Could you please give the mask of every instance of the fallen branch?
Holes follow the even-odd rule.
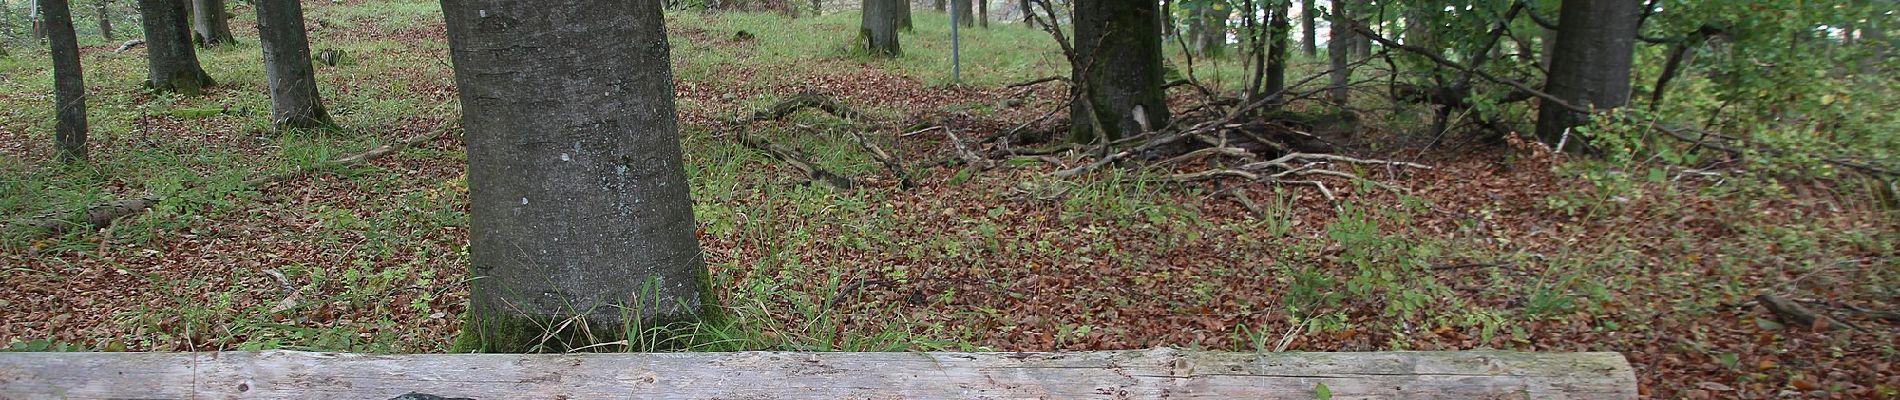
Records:
[[[900,134],[899,137],[909,137],[939,129],[946,129],[942,126],[932,126],[924,128],[913,131]]]
[[[26,235],[40,237],[56,236],[80,227],[85,227],[95,230],[105,228],[118,219],[142,213],[158,203],[163,198],[149,195],[143,197],[113,201],[88,207],[84,210],[68,213],[50,212],[7,225],[6,231],[23,231]]]
[[[796,150],[775,144],[765,139],[741,130],[736,135],[742,144],[782,161],[801,171],[808,180],[823,182],[840,189],[850,189],[857,186],[857,182],[850,178],[824,169]],[[843,103],[829,96],[809,91],[792,96],[761,110],[754,112],[750,118],[731,122],[742,124],[782,118],[804,108],[817,108],[842,119],[853,120],[861,116]],[[859,136],[859,144],[873,151],[873,157],[888,157],[888,154],[877,155],[883,152]],[[912,184],[907,174],[902,173],[902,167],[893,167],[893,171],[905,182],[907,187]]]
[[[854,132],[851,134],[856,142],[862,147],[875,159],[886,166],[889,171],[900,180],[901,187],[907,189],[914,188],[917,186],[899,160],[892,156],[860,133]]]
[[[1777,319],[1786,324],[1810,328],[1816,331],[1825,331],[1831,325],[1822,321],[1842,324],[1864,332],[1866,330],[1831,315],[1819,314],[1813,312],[1795,302],[1772,295],[1764,294],[1756,296],[1757,301],[1775,315]],[[1823,316],[1827,320],[1821,320]]]
[[[835,116],[848,120],[860,119],[861,115],[841,102],[827,95],[806,91],[783,100],[763,110],[756,111],[750,118],[739,122],[754,122],[779,119],[805,108],[817,108]]]
[[[1057,81],[1068,82],[1068,78],[1060,76],[1051,76],[1047,77],[1036,79],[1014,84],[1008,85],[1007,88],[1018,88],[1034,86],[1044,83]]]
[[[146,43],[143,39],[132,39],[124,42],[113,52],[117,53],[123,53]]]
[[[943,131],[953,145],[957,154],[967,165],[980,170],[987,170],[994,167],[990,160],[978,154],[967,144],[951,129],[945,128]]]
[[[442,128],[436,129],[428,133],[404,139],[398,142],[387,144],[373,148],[361,153],[280,173],[253,178],[245,182],[245,186],[256,186],[288,180],[324,170],[355,165],[374,160],[418,144],[436,139],[446,133],[448,124]]]
[[[794,150],[780,146],[750,134],[741,133],[737,136],[744,145],[766,153],[800,170],[809,180],[823,182],[831,185],[840,189],[851,189],[857,184],[851,179],[821,168]]]
[[[1049,175],[1056,177],[1073,177],[1113,163],[1122,159],[1189,138],[1188,134],[1176,134],[1160,137],[1146,142],[1141,145],[1102,157],[1089,164],[1065,170],[1057,171]]]
[[[28,238],[41,238],[59,235],[83,227],[93,230],[103,229],[120,219],[141,214],[165,199],[165,196],[147,195],[142,197],[114,201],[88,207],[84,210],[70,213],[50,212],[6,225],[0,232],[18,232]],[[293,170],[249,179],[244,182],[245,188],[297,178],[322,170],[359,164],[379,158],[422,142],[430,141],[448,132],[451,125],[445,125],[428,133],[381,146],[356,154],[321,163],[300,167]],[[196,190],[196,184],[184,186],[181,190]]]

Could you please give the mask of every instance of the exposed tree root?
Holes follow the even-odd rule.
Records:
[[[755,122],[780,119],[799,110],[810,107],[815,107],[835,116],[848,120],[857,120],[862,116],[847,106],[842,102],[823,94],[807,91],[785,99],[765,109],[754,112],[751,117],[741,122]]]
[[[761,151],[788,164],[801,171],[807,179],[825,183],[841,189],[850,189],[856,186],[855,180],[824,169],[818,166],[796,150],[777,145],[751,134],[740,133],[738,137],[741,142],[748,147]]]

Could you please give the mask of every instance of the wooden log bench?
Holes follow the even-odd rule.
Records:
[[[781,352],[598,354],[439,354],[383,355],[281,351],[194,353],[0,353],[0,399],[436,399],[440,398],[499,399],[1075,399],[1174,398],[1243,399],[1636,399],[1638,385],[1628,362],[1618,353],[1426,352],[1327,353],[1239,353],[1186,351],[1159,347],[1151,350],[1032,353],[803,353]]]

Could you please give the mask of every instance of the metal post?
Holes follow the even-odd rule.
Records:
[[[960,48],[959,35],[960,25],[957,17],[961,11],[957,9],[959,1],[955,0],[948,0],[951,4],[951,17],[952,39],[953,83],[960,83]]]

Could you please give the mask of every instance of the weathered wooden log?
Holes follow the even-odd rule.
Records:
[[[1354,353],[1240,353],[1194,352],[1163,348],[1148,350],[1059,353],[787,353],[777,352],[537,355],[489,354],[370,355],[281,351],[202,353],[0,353],[0,398],[317,398],[388,399],[414,394],[447,398],[494,399],[760,398],[797,399],[1035,398],[1040,399],[1129,398],[1314,399],[1322,389],[1334,399],[1385,398],[1428,399],[1636,399],[1637,384],[1629,363],[1618,353],[1408,352]]]

